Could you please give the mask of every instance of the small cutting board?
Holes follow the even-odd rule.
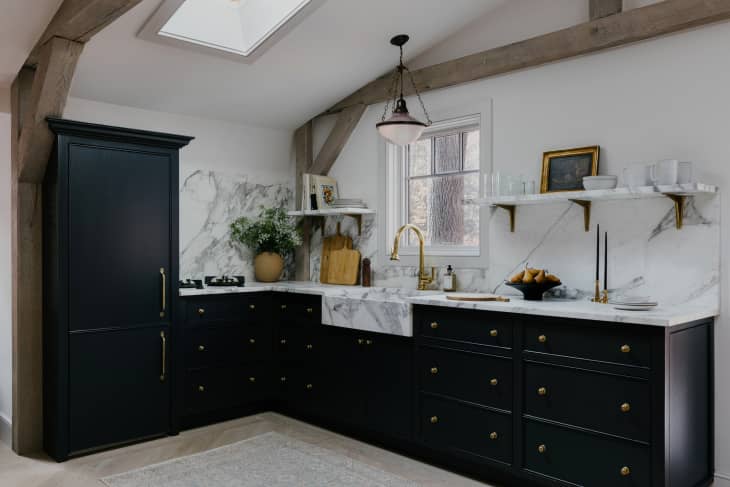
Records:
[[[360,260],[360,251],[345,248],[338,250],[330,251],[330,255],[327,278],[327,283],[332,284],[349,285],[353,285],[357,284]]]
[[[491,294],[469,293],[459,293],[457,294],[447,294],[446,296],[448,300],[456,301],[485,302],[489,301],[502,302],[510,302],[510,299],[505,297]]]
[[[339,234],[339,224],[338,226],[338,233],[335,235],[327,237],[323,240],[320,267],[320,282],[324,284],[328,283],[329,269],[332,251],[345,248],[350,249],[352,248],[352,238],[348,236]]]

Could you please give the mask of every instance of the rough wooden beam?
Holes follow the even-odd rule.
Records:
[[[313,163],[313,125],[310,120],[297,130],[295,134],[296,174],[295,189],[296,207],[301,209],[302,196],[306,188],[302,188],[302,175],[310,171]],[[310,218],[303,218],[301,224],[303,243],[295,252],[295,276],[296,280],[305,281],[310,281],[310,247],[311,229],[312,227]]]
[[[356,104],[343,110],[339,115],[335,125],[316,158],[310,172],[317,174],[326,175],[333,165],[367,108],[365,104]]]
[[[617,14],[621,12],[623,8],[623,0],[589,0],[589,4],[590,20],[594,20]]]
[[[86,42],[95,34],[143,0],[65,0],[58,10],[26,61],[26,65],[34,66],[39,62],[42,48],[53,36],[82,43]]]
[[[474,54],[414,71],[415,82],[421,92],[452,86],[514,71],[591,53],[632,43],[715,22],[730,19],[730,0],[666,0],[647,6],[631,10],[523,41]],[[388,74],[375,80],[339,102],[323,114],[338,113],[345,108],[358,104],[369,105],[387,100],[392,75]],[[405,95],[411,95],[415,92],[408,83],[405,88]]]
[[[23,126],[19,141],[18,156],[18,177],[21,182],[41,183],[45,174],[46,166],[51,153],[53,142],[53,135],[46,123],[47,116],[61,116],[66,103],[76,65],[85,44],[55,37],[47,42],[43,47],[33,83],[29,106],[23,117]]]
[[[32,183],[20,183],[17,178],[19,170],[19,141],[23,125],[23,116],[30,108],[35,70],[23,68],[11,87],[11,203],[12,307],[12,366],[12,423],[13,427],[12,442],[13,449],[20,454],[35,452],[42,448],[42,341],[42,278],[41,185]]]

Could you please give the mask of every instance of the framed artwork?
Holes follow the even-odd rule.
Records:
[[[600,149],[598,145],[580,148],[545,152],[543,156],[541,184],[540,193],[583,190],[583,177],[598,175],[598,166]]]
[[[337,182],[335,179],[326,176],[314,175],[310,175],[310,181],[312,181],[316,199],[317,209],[321,210],[329,208],[339,196]]]

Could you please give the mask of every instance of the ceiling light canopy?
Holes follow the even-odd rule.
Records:
[[[400,48],[400,62],[393,75],[389,99],[386,103],[381,121],[376,124],[379,133],[385,138],[397,145],[403,146],[415,142],[421,135],[426,127],[430,126],[432,123],[416,85],[411,72],[403,63],[403,45],[408,42],[409,36],[401,34],[392,38],[390,43]],[[422,122],[416,119],[409,114],[403,92],[405,72],[408,76],[423,110],[427,123]],[[386,120],[386,116],[392,99],[393,109],[391,117]],[[397,91],[399,86],[399,96]]]

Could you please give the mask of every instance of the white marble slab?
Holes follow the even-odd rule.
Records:
[[[518,297],[511,297],[510,303],[490,302],[464,302],[447,300],[446,296],[437,292],[417,291],[412,289],[394,288],[323,285],[310,282],[297,282],[290,281],[271,284],[253,283],[241,288],[233,287],[180,290],[180,296],[197,296],[246,293],[269,291],[317,295],[322,296],[322,322],[327,325],[401,336],[413,336],[412,304],[513,313],[540,316],[579,319],[615,323],[623,323],[667,327],[674,326],[719,315],[719,309],[713,300],[700,299],[669,306],[660,305],[654,310],[646,312],[618,311],[610,305],[595,304],[583,298],[574,300],[564,299],[551,299],[543,301],[526,301]]]

